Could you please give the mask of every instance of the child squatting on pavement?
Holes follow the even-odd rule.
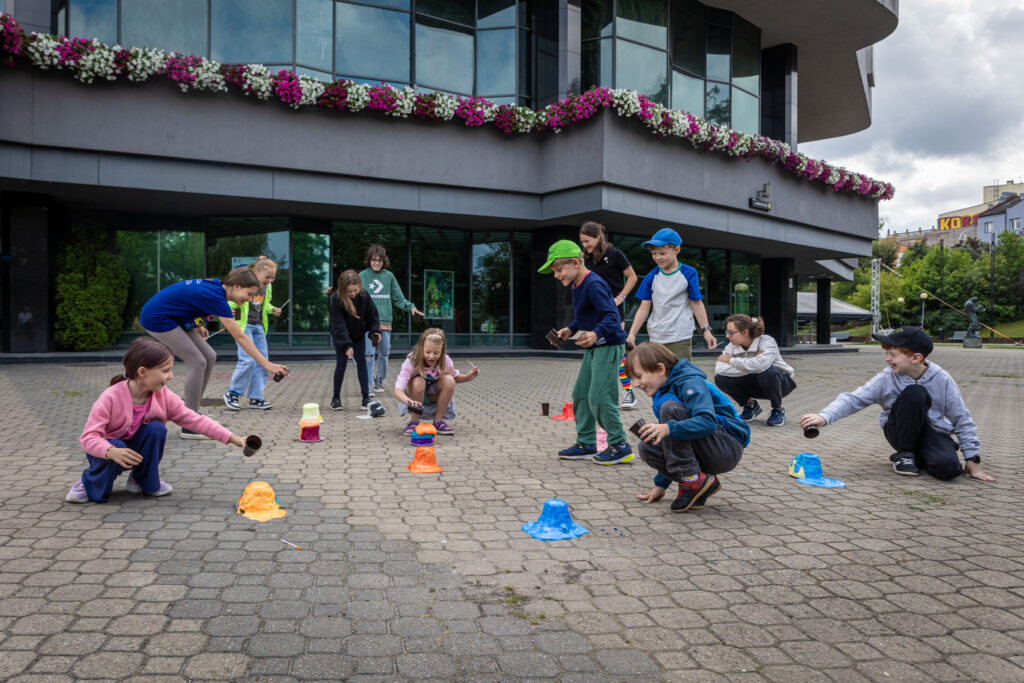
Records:
[[[665,345],[653,342],[643,342],[627,355],[626,367],[636,386],[653,399],[653,410],[659,424],[645,424],[639,428],[640,443],[638,449],[641,458],[657,471],[651,491],[635,496],[648,504],[660,500],[673,481],[678,483],[678,494],[671,506],[673,513],[702,509],[709,497],[722,489],[717,475],[729,471],[737,466],[750,439],[750,427],[740,419],[727,396],[706,380],[706,375],[688,359],[680,359]]]
[[[989,483],[996,480],[980,469],[980,445],[975,424],[952,377],[935,363],[925,360],[934,348],[930,335],[918,328],[898,328],[889,335],[872,334],[883,346],[888,367],[853,392],[841,394],[818,414],[803,414],[800,424],[804,428],[825,426],[875,403],[881,405],[880,421],[885,438],[896,451],[889,456],[895,473],[907,476],[918,476],[922,470],[939,480],[951,480],[963,474]],[[962,468],[957,453],[959,447],[966,463]],[[959,444],[950,437],[956,433]]]

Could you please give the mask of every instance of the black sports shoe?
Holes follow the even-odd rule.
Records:
[[[712,487],[715,480],[701,472],[695,481],[679,481],[679,490],[676,500],[672,503],[671,508],[673,512],[685,512],[692,509],[698,500]]]
[[[751,421],[759,415],[763,411],[756,400],[752,400],[746,404],[745,404],[740,415],[741,419],[748,422]]]
[[[182,427],[180,435],[182,439],[194,439],[198,440],[210,438],[198,432],[196,432]]]
[[[262,399],[250,399],[249,406],[251,409],[268,410],[273,407],[273,403]]]
[[[336,411],[344,410],[340,399],[341,398],[336,397],[331,400],[330,406],[331,410]]]
[[[893,469],[897,474],[908,476],[920,476],[920,471],[915,462],[914,454],[909,452],[900,452],[892,455]]]
[[[369,405],[371,403],[372,399],[369,395],[363,395],[361,404],[363,409],[366,409]]]
[[[562,449],[558,452],[558,456],[562,459],[579,460],[592,460],[597,453],[596,445],[577,443],[567,448]]]
[[[712,482],[705,492],[694,501],[690,508],[692,510],[698,510],[704,508],[708,498],[718,492],[721,488],[721,484],[717,475],[711,475]]]

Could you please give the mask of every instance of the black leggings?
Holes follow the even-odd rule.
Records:
[[[782,404],[782,399],[795,389],[796,384],[791,375],[784,373],[774,366],[761,373],[752,373],[737,377],[722,375],[715,375],[715,385],[733,399],[741,408],[751,400],[759,398],[769,400],[772,408],[779,408]]]
[[[900,452],[914,453],[916,466],[939,480],[949,480],[960,476],[963,470],[957,453],[958,445],[950,436],[934,429],[929,423],[928,412],[932,404],[931,397],[923,386],[915,384],[909,386],[902,391],[891,406],[887,422],[883,427],[883,432],[890,445],[898,451],[889,457],[894,460]]]
[[[353,354],[357,369],[357,374],[362,396],[366,398],[369,394],[368,367],[365,352],[365,335],[358,335],[358,341],[352,342]],[[333,398],[340,398],[340,392],[348,362],[344,347],[335,343],[336,361],[333,382]]]

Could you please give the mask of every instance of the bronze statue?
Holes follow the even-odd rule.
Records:
[[[978,313],[982,313],[986,310],[983,305],[977,303],[979,298],[975,296],[964,303],[964,312],[968,319],[969,325],[966,337],[979,337],[978,333],[982,327],[978,320]]]

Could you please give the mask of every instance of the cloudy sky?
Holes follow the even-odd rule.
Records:
[[[801,145],[800,151],[895,184],[895,199],[880,204],[880,215],[885,218],[887,231],[934,227],[937,214],[982,202],[982,186],[1024,176],[1024,81],[1020,70],[1024,57],[1024,3],[1020,0],[905,0],[900,3],[899,25],[894,33],[875,46],[876,86],[873,93],[873,123],[867,130],[847,137]]]

